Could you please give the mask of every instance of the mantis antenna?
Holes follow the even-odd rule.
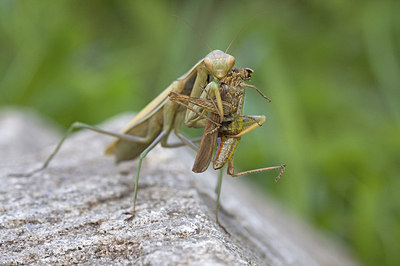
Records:
[[[213,51],[209,45],[204,39],[201,34],[197,31],[195,27],[192,25],[186,20],[184,18],[177,15],[172,15],[180,19],[192,29],[200,39],[208,48],[211,52],[213,55]]]
[[[236,35],[232,40],[225,51],[226,54],[233,43],[244,29],[246,28],[255,20],[262,14],[266,12],[260,12],[262,13],[258,13],[257,16],[252,19],[242,27]]]
[[[244,25],[232,40],[229,44],[226,50],[225,51],[226,54],[233,43],[244,29],[249,25],[247,24],[248,25]]]

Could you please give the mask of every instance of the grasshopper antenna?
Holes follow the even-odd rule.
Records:
[[[213,52],[213,51],[209,45],[198,31],[195,27],[182,17],[179,16],[174,14],[175,15],[171,15],[180,19],[194,31],[199,38],[208,48],[211,52],[212,54]]]
[[[250,88],[255,89],[260,95],[261,96],[269,102],[271,102],[271,99],[266,96],[259,90],[254,86],[249,84],[243,83],[242,82],[242,86],[244,86]]]

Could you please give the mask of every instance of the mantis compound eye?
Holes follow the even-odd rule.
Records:
[[[235,64],[235,58],[233,56],[229,56],[227,60],[227,65],[230,71],[231,68],[232,69]]]
[[[207,69],[211,71],[213,68],[213,63],[211,59],[207,57],[204,59],[204,63]]]

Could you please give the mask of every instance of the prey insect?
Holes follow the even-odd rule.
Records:
[[[209,104],[214,102],[206,90],[201,99],[180,95],[173,92],[169,94],[171,100],[188,108],[190,108],[187,103],[195,104],[204,111],[191,110],[204,118],[205,112],[209,112],[203,135],[192,170],[197,173],[205,171],[208,167],[211,161],[213,149],[216,145],[216,149],[213,161],[213,167],[215,170],[220,169],[226,164],[228,164],[227,173],[233,177],[236,177],[247,174],[272,170],[277,169],[282,169],[274,181],[278,181],[285,169],[285,165],[274,166],[235,173],[233,161],[234,154],[242,136],[264,124],[266,119],[264,115],[250,116],[243,116],[243,108],[245,95],[245,91],[244,87],[249,87],[255,89],[265,98],[271,101],[259,91],[255,87],[244,82],[250,80],[253,70],[246,68],[238,69],[234,68],[231,74],[219,80],[219,92],[224,105],[230,104],[234,109],[227,110],[221,118],[219,111],[215,104]],[[218,215],[219,204],[222,182],[222,172],[221,170],[217,186],[216,219],[219,224]],[[203,97],[207,94],[208,98]],[[220,124],[215,123],[220,121]]]
[[[68,136],[76,129],[87,129],[118,138],[107,147],[105,153],[114,155],[117,162],[139,158],[134,190],[132,217],[135,215],[137,192],[142,161],[151,150],[159,143],[164,147],[175,147],[187,145],[197,151],[198,147],[194,144],[194,140],[189,139],[180,133],[180,129],[183,122],[190,127],[204,127],[205,123],[204,119],[198,117],[196,113],[190,111],[178,104],[169,100],[168,94],[173,92],[192,97],[199,97],[204,89],[214,78],[221,79],[230,73],[235,63],[235,58],[225,52],[218,50],[212,50],[205,58],[201,60],[186,73],[175,81],[143,109],[118,133],[101,129],[81,122],[76,122],[71,125],[64,136],[57,145],[54,150],[40,168],[24,174],[12,174],[15,176],[29,176],[45,169],[49,164],[57,153]],[[223,104],[218,95],[219,92],[217,88],[215,92],[218,109],[216,112],[223,114]],[[177,143],[168,143],[168,137],[172,130],[181,142]],[[193,105],[194,109],[198,108]],[[210,91],[214,90],[210,87]]]

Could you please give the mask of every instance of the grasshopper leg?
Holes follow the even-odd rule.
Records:
[[[257,128],[262,126],[265,122],[266,121],[266,117],[263,115],[255,115],[251,116],[242,116],[243,118],[243,126],[246,128],[244,129],[238,133],[233,135],[225,135],[228,137],[232,137],[237,138],[242,136],[248,133]]]
[[[265,116],[261,115],[262,116],[243,116],[244,118],[243,123],[246,128],[238,133],[234,135],[227,135],[227,137],[238,138],[242,136],[259,127],[264,124],[266,119]],[[242,175],[260,172],[272,170],[277,169],[281,169],[281,170],[279,174],[275,179],[275,183],[279,180],[283,173],[285,169],[286,165],[282,165],[263,168],[250,170],[242,172],[236,173],[234,173],[233,156],[229,159],[228,164],[227,173],[233,177],[237,177]]]
[[[237,177],[242,175],[260,172],[268,171],[276,169],[281,169],[280,173],[279,174],[275,179],[275,183],[276,182],[279,180],[283,173],[285,169],[286,165],[281,165],[263,168],[250,170],[245,171],[237,173],[234,173],[233,156],[232,157],[228,163],[227,173],[233,177]]]

